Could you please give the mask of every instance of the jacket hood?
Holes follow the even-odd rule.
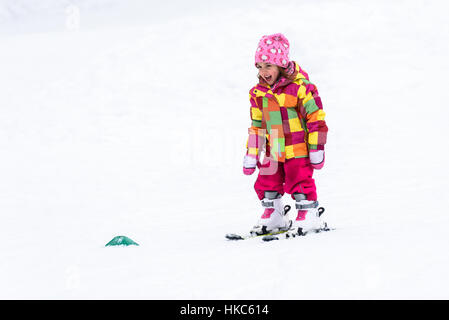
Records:
[[[295,82],[301,79],[304,79],[309,80],[309,77],[307,73],[301,68],[297,62],[293,61],[295,65],[295,69],[293,73],[293,77],[292,78],[293,80],[285,78],[286,77],[280,76],[280,77],[276,83],[271,86],[266,82],[263,78],[259,77],[259,84],[265,87],[273,89],[283,86],[287,85],[290,83]]]

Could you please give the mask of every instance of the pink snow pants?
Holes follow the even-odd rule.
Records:
[[[276,191],[283,195],[285,192],[292,195],[293,200],[293,193],[302,193],[306,195],[307,200],[316,201],[317,197],[315,182],[312,177],[314,168],[310,164],[309,158],[294,158],[286,160],[285,162],[277,162],[273,160],[268,160],[264,159],[264,163],[260,166],[259,174],[254,187],[257,194],[261,201],[264,197],[264,191]]]

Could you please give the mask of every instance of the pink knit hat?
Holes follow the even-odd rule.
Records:
[[[277,65],[284,68],[288,66],[289,60],[289,42],[285,36],[281,33],[277,33],[272,35],[264,35],[259,42],[258,47],[256,51],[255,58],[255,63],[262,62]]]

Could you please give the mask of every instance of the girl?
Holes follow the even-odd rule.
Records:
[[[264,211],[257,224],[250,232],[259,235],[293,228],[299,234],[312,230],[322,229],[323,225],[318,213],[318,203],[315,183],[312,177],[314,169],[321,169],[324,164],[324,148],[328,129],[324,120],[325,115],[316,86],[310,82],[307,73],[303,71],[297,63],[289,60],[289,42],[281,33],[261,37],[255,56],[255,64],[258,70],[259,83],[249,91],[251,107],[250,112],[252,123],[247,144],[247,152],[244,158],[243,173],[250,176],[259,167],[259,174],[255,184],[255,190],[262,204]],[[295,201],[297,212],[296,218],[293,222],[289,221],[287,212],[282,204],[282,197],[285,192],[291,195]],[[259,161],[262,151],[265,151],[265,156],[261,164]]]

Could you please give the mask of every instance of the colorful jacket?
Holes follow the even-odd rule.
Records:
[[[249,95],[251,105],[250,112],[252,124],[248,131],[249,135],[247,143],[247,154],[257,158],[265,146],[265,152],[275,160],[283,162],[287,159],[308,157],[310,150],[324,150],[328,129],[324,120],[326,114],[322,109],[322,104],[316,86],[310,82],[307,73],[302,70],[299,65],[295,63],[294,81],[282,77],[271,87],[262,79],[250,90]]]

